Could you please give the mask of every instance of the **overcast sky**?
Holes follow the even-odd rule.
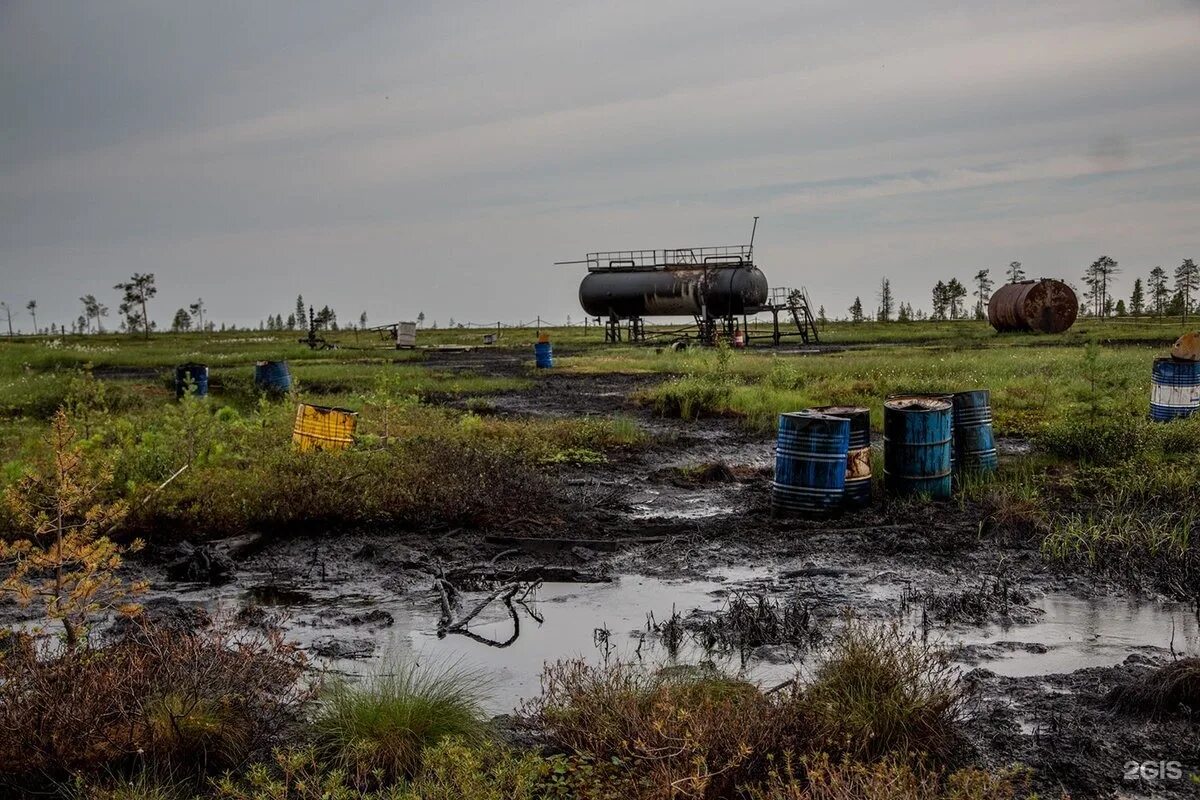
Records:
[[[578,318],[579,268],[552,265],[593,250],[734,244],[748,239],[752,216],[761,215],[755,252],[772,285],[807,287],[814,301],[840,316],[857,294],[872,308],[880,277],[890,276],[898,299],[927,307],[932,282],[1022,260],[1032,274],[1077,279],[1101,253],[1119,260],[1123,296],[1135,276],[1200,255],[1200,4],[1195,0],[966,3],[822,2],[719,3],[702,0],[615,2],[219,2],[0,0],[0,298],[20,310],[16,324],[30,328],[25,302],[37,298],[41,325],[73,319],[86,292],[117,306],[113,284],[135,271],[156,273],[160,291],[150,313],[163,326],[177,308],[203,295],[214,320],[244,324],[293,309],[297,292],[350,322],[364,309],[374,324],[425,315],[430,322]]]

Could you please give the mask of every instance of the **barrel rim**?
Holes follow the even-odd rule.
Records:
[[[884,409],[909,413],[931,413],[948,411],[953,409],[953,404],[951,399],[952,395],[934,395],[907,395],[889,396],[884,403]],[[914,407],[910,405],[901,405],[902,403],[917,404],[928,403],[928,407]]]
[[[357,416],[359,412],[354,410],[342,407],[324,406],[312,403],[298,402],[297,406],[297,410],[307,407],[315,409],[326,413],[333,412],[338,412]]]

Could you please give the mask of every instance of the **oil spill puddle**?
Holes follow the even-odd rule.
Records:
[[[980,666],[1013,677],[1072,672],[1085,667],[1116,665],[1137,652],[1200,654],[1200,622],[1192,607],[1112,598],[1086,599],[1066,594],[1048,594],[1029,603],[1041,611],[1032,621],[974,624],[929,624],[918,608],[898,612],[902,587],[869,569],[829,568],[829,574],[797,563],[738,567],[701,577],[685,579],[623,575],[606,584],[545,583],[511,611],[501,602],[490,602],[469,624],[470,635],[438,635],[439,603],[425,586],[404,594],[378,593],[375,587],[341,583],[306,586],[213,589],[196,598],[212,608],[270,607],[273,612],[286,614],[287,635],[339,672],[362,675],[385,657],[459,663],[490,677],[491,712],[503,714],[539,692],[544,664],[564,659],[637,661],[650,668],[710,661],[727,671],[770,687],[808,669],[815,657],[799,647],[756,647],[735,652],[707,647],[687,621],[710,619],[738,594],[751,598],[761,595],[785,608],[813,610],[815,628],[822,634],[835,629],[840,608],[852,604],[873,619],[895,619],[934,642],[950,647],[964,671]],[[469,610],[490,594],[486,590],[462,592],[461,607]]]

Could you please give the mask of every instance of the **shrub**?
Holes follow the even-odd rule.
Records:
[[[702,669],[649,674],[624,663],[595,668],[583,662],[564,662],[548,667],[543,678],[543,695],[524,710],[536,725],[544,730],[554,745],[599,764],[618,767],[606,779],[646,798],[674,797],[719,798],[734,796],[739,785],[765,777],[771,758],[797,747],[806,736],[794,694],[786,691],[768,697],[752,685]]]
[[[1143,452],[1152,442],[1152,432],[1148,429],[1149,423],[1130,417],[1099,417],[1094,416],[1084,418],[1074,417],[1048,424],[1035,438],[1038,446],[1057,456],[1085,463],[1110,464],[1129,459]]]
[[[105,648],[73,650],[46,656],[28,641],[17,644],[0,663],[0,782],[20,785],[38,776],[88,775],[123,766],[138,756],[185,772],[235,764],[270,743],[294,722],[310,693],[298,683],[308,661],[276,633],[237,631],[224,624],[197,633],[145,628]]]
[[[226,800],[538,800],[545,797],[574,796],[554,793],[562,785],[554,779],[555,769],[563,772],[561,759],[545,759],[532,752],[518,752],[493,744],[469,745],[457,738],[449,738],[424,750],[425,765],[411,781],[400,781],[378,789],[357,788],[343,769],[329,765],[313,750],[277,751],[271,763],[254,765],[240,778],[228,776],[217,783],[217,796]]]
[[[875,626],[850,618],[845,628],[832,639],[829,652],[805,693],[802,701],[815,729],[815,748],[865,761],[895,755],[945,757],[955,745],[961,697],[957,675],[942,652],[901,631],[896,625]]]
[[[479,674],[450,667],[426,667],[405,663],[389,663],[359,683],[337,682],[328,688],[313,722],[313,731],[318,752],[332,763],[347,770],[356,786],[366,786],[381,779],[388,780],[416,775],[422,764],[422,750],[449,737],[455,737],[468,744],[478,744],[485,739],[486,725],[480,703],[483,680]]]
[[[802,778],[798,777],[790,762],[781,771],[774,773],[765,788],[751,792],[752,800],[1011,800],[1015,794],[1014,778],[1007,775],[994,775],[975,769],[961,770],[944,779],[940,773],[898,761],[888,760],[867,764],[847,760],[833,764],[826,754],[803,760]]]

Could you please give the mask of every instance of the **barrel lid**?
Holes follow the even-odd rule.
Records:
[[[808,411],[818,413],[835,416],[863,414],[869,414],[869,408],[857,406],[842,406],[832,405],[830,406],[821,406],[808,409]]]
[[[885,407],[897,410],[916,412],[924,412],[948,410],[952,408],[951,402],[946,398],[931,396],[897,396],[889,397],[885,402]]]

